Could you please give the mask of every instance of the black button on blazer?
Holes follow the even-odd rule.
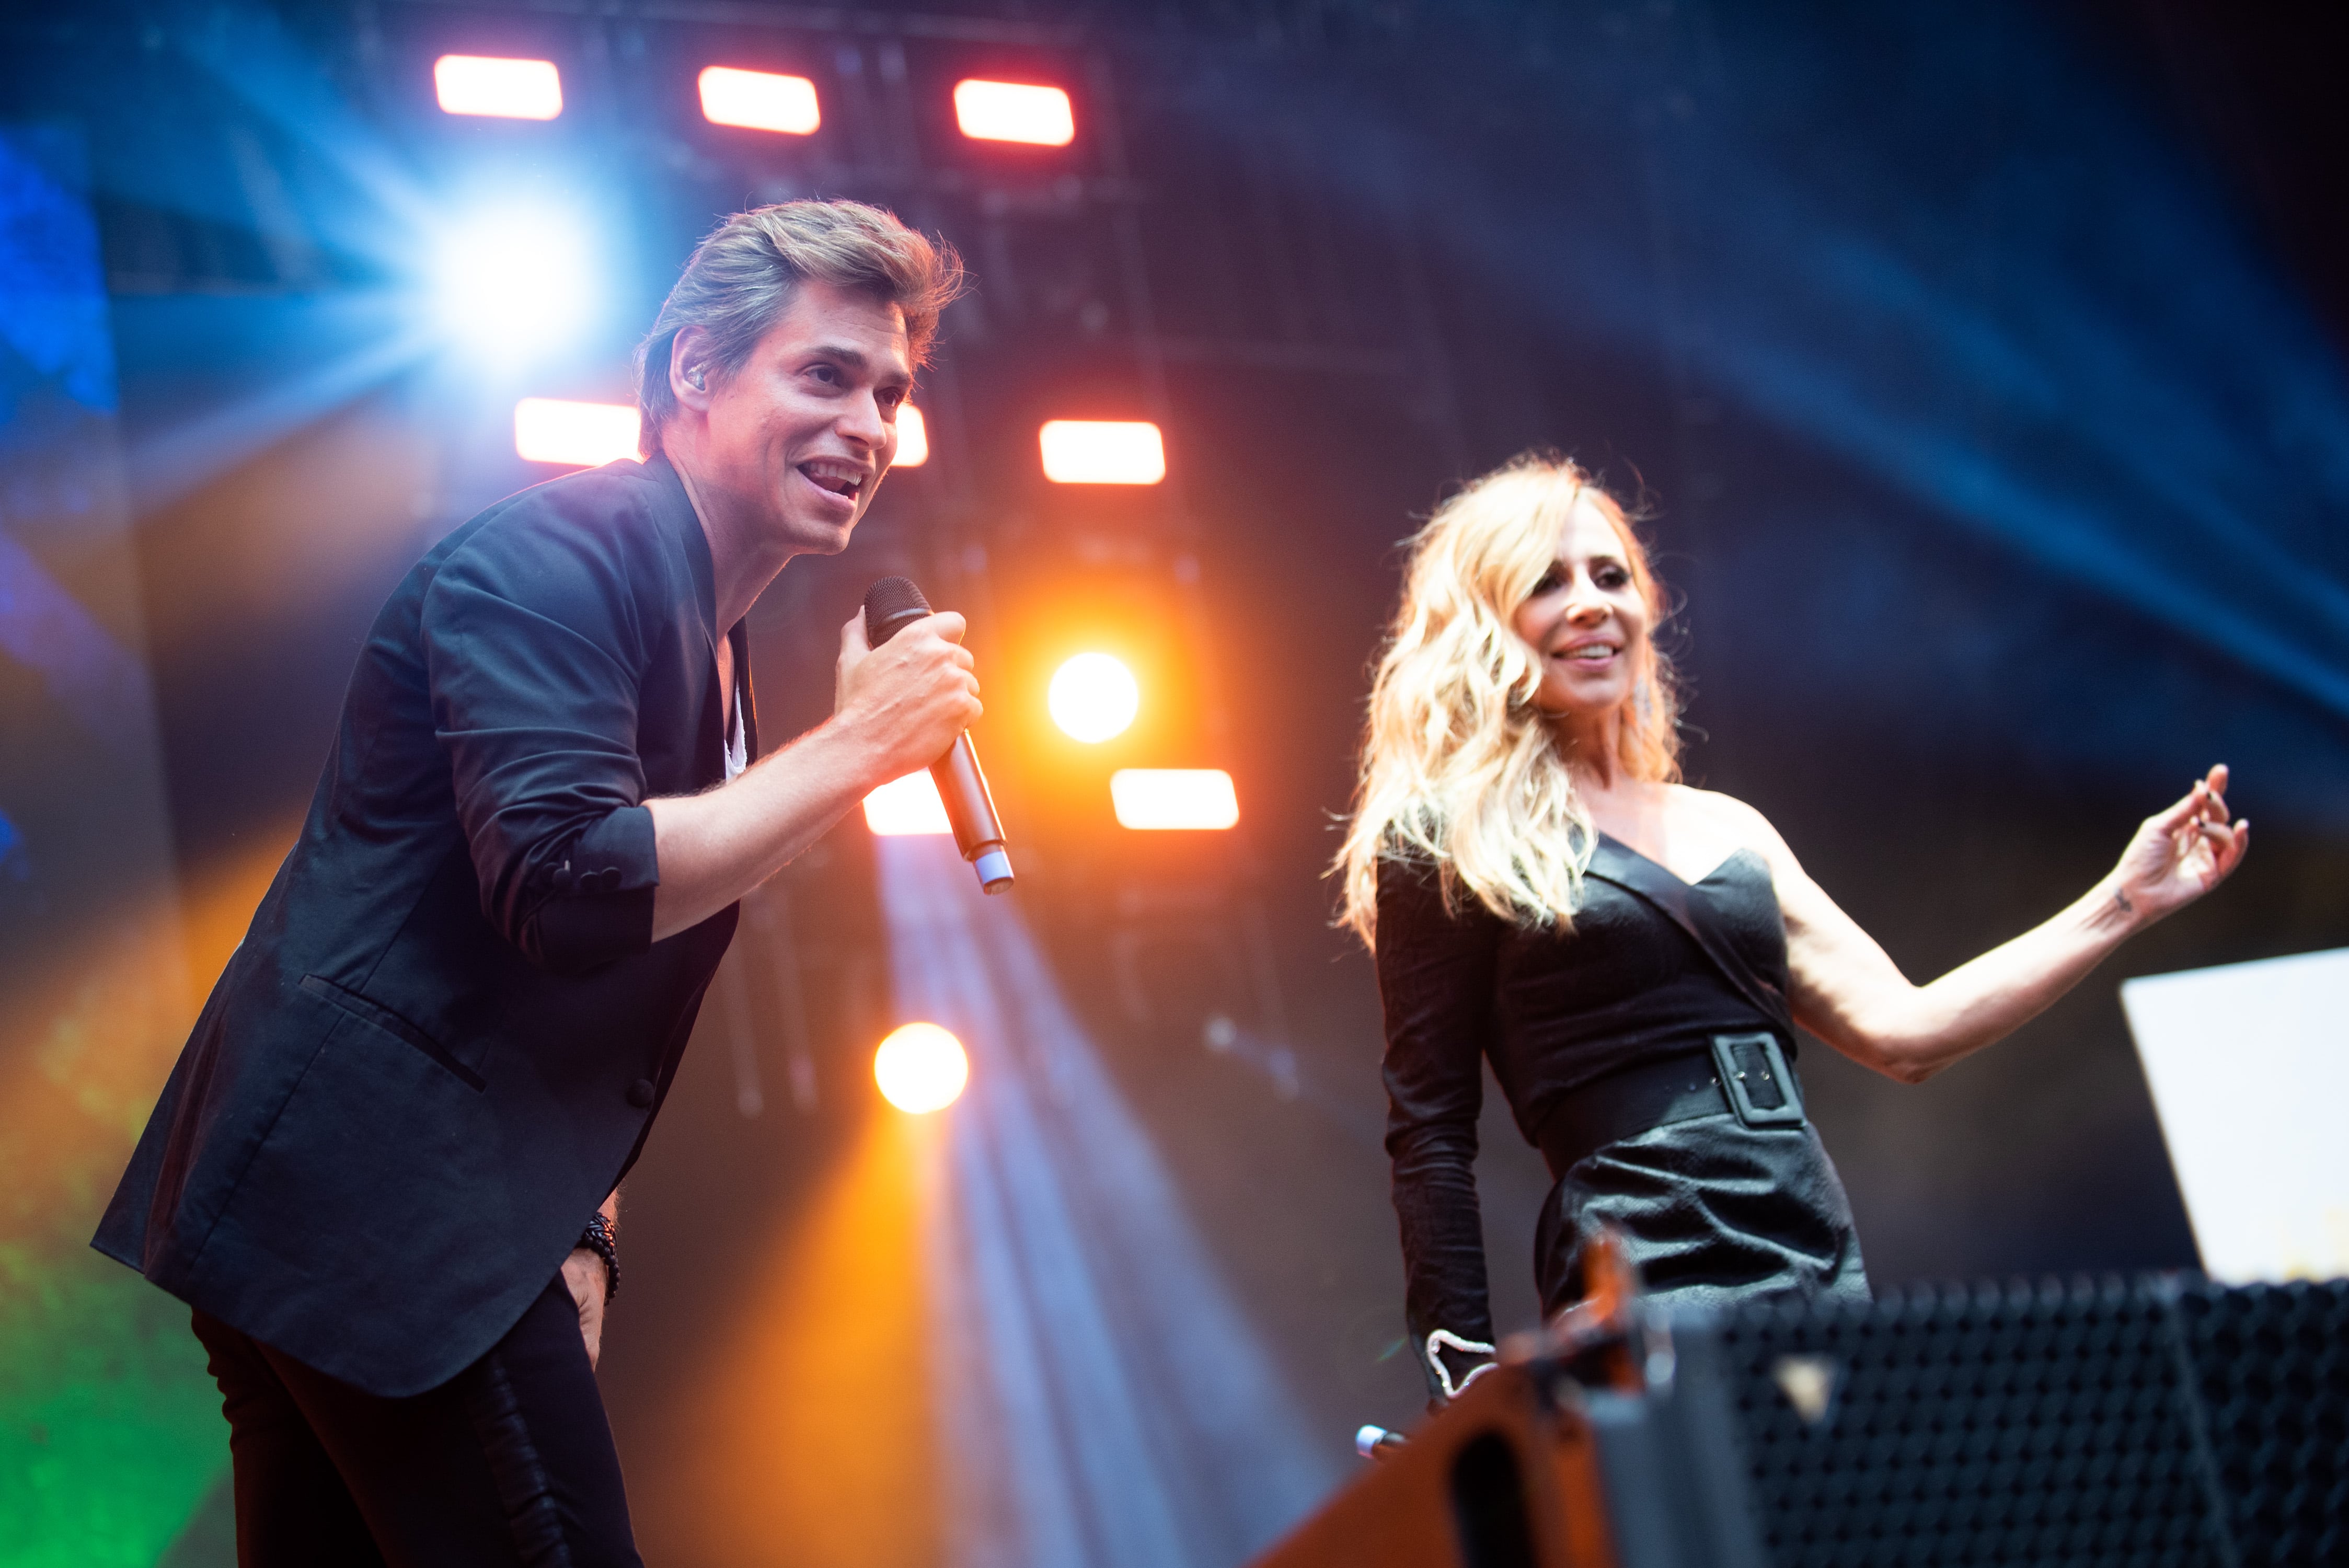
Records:
[[[677,473],[660,458],[574,474],[512,497],[453,531],[407,576],[368,633],[305,827],[198,1019],[93,1243],[197,1307],[326,1373],[381,1396],[435,1387],[485,1352],[547,1284],[594,1210],[636,1158],[737,918],[732,908],[658,944],[651,940],[657,867],[648,797],[693,792],[724,779],[711,557]],[[731,630],[746,736],[756,755],[743,633]]]

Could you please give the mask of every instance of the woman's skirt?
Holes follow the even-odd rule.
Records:
[[[1769,1296],[1867,1302],[1870,1295],[1847,1198],[1832,1162],[1811,1125],[1755,1128],[1725,1112],[1665,1124],[1602,1146],[1565,1171],[1550,1192],[1536,1235],[1536,1274],[1547,1315],[1572,1304],[1583,1295],[1582,1256],[1590,1239],[1604,1225],[1619,1234],[1650,1299],[1675,1305],[1723,1305]]]

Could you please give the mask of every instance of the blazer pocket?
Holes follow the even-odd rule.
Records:
[[[299,983],[301,988],[417,1049],[478,1093],[486,1089],[486,1079],[446,1049],[440,1043],[406,1019],[361,995],[315,974],[305,975]]]

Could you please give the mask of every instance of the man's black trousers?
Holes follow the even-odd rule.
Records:
[[[504,1338],[448,1384],[410,1398],[380,1398],[333,1379],[198,1311],[192,1321],[222,1393],[231,1437],[240,1568],[641,1568],[627,1513],[619,1463],[571,1296],[559,1274]]]

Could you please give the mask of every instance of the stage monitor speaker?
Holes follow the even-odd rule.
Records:
[[[1266,1558],[1259,1568],[1879,1568],[1898,1564],[2028,1564],[2054,1568],[2255,1568],[2349,1563],[2349,1282],[2232,1288],[2152,1277],[1907,1291],[1862,1306],[1757,1306],[1721,1314],[1670,1314],[1635,1304],[1621,1320],[1638,1387],[1588,1377],[1589,1339],[1565,1356],[1530,1342]]]

